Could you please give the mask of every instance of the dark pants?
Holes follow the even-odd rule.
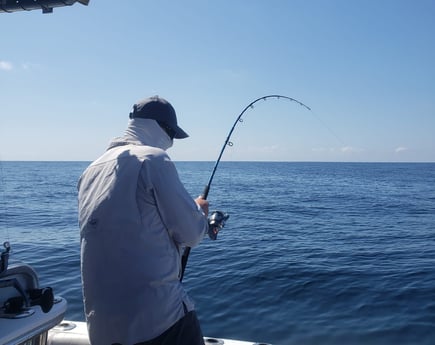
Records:
[[[187,313],[187,314],[159,336],[151,340],[134,344],[137,345],[204,345],[203,337],[199,322],[195,311],[191,311]]]

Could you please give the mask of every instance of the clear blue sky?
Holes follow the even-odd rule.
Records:
[[[366,0],[362,1],[336,0],[242,0],[151,1],[145,0],[91,0],[89,6],[77,5],[55,9],[52,14],[43,14],[39,11],[0,14],[0,160],[92,160],[102,153],[110,139],[123,133],[132,104],[144,97],[157,94],[168,99],[177,110],[180,125],[190,134],[190,138],[176,141],[169,153],[173,160],[215,160],[236,117],[250,101],[264,95],[278,93],[298,99],[312,108],[311,113],[295,103],[279,100],[262,102],[245,114],[243,123],[239,123],[232,138],[234,145],[226,150],[223,160],[346,161],[435,161],[435,0]]]

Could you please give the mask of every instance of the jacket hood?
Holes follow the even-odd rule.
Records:
[[[109,145],[109,149],[119,146],[131,144],[140,145],[144,145],[159,148],[165,151],[173,146],[173,141],[165,132],[155,120],[140,118],[134,118],[129,120],[127,128],[124,134],[124,136],[113,139]]]

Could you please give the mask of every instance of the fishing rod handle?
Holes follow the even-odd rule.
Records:
[[[180,282],[182,282],[184,275],[185,270],[187,265],[188,258],[191,250],[191,247],[185,247],[184,251],[182,255],[181,262],[181,269]],[[210,185],[207,185],[204,189],[203,194],[202,192],[201,197],[205,200],[207,199],[210,187]]]
[[[202,198],[206,200],[208,196],[210,187],[210,185],[206,185],[202,194],[201,195]]]
[[[180,282],[182,282],[184,275],[185,270],[187,265],[187,263],[191,248],[189,247],[185,247],[181,260],[181,267]]]

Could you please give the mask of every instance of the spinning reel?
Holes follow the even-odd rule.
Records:
[[[213,211],[209,217],[208,220],[209,227],[208,230],[208,235],[211,240],[216,240],[219,232],[225,225],[225,222],[229,219],[229,215],[221,211]]]

